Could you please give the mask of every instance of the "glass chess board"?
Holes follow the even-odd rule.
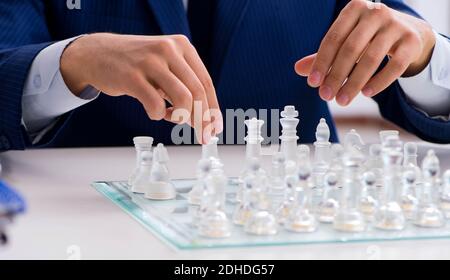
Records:
[[[128,190],[128,185],[124,182],[96,182],[92,184],[94,188],[114,203],[159,238],[178,249],[193,249],[262,246],[275,246],[297,244],[332,243],[347,242],[365,242],[399,240],[434,239],[450,238],[450,225],[449,221],[444,228],[434,229],[419,228],[409,223],[403,231],[397,232],[384,231],[369,227],[366,232],[358,233],[349,233],[339,232],[333,229],[331,224],[320,224],[318,230],[313,233],[294,233],[287,231],[280,227],[277,235],[271,236],[256,236],[245,233],[242,226],[232,226],[232,233],[230,237],[221,239],[206,238],[198,235],[196,227],[192,223],[192,211],[196,210],[195,206],[189,205],[187,199],[188,192],[192,189],[195,180],[185,179],[183,180],[174,180],[173,182],[177,190],[177,196],[175,200],[165,201],[154,201],[146,199],[142,194],[135,194]],[[235,197],[238,187],[235,179],[230,179],[226,195],[226,213],[230,218],[236,205]]]

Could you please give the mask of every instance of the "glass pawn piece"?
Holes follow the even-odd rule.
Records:
[[[397,130],[383,130],[379,132],[380,143],[383,144],[387,138],[391,136],[395,136],[399,137],[399,131]]]
[[[209,174],[211,170],[211,161],[208,159],[202,159],[198,162],[197,169],[197,179],[195,184],[191,191],[189,192],[188,196],[188,200],[189,204],[196,205],[200,205],[203,194],[206,186],[205,185],[205,180]]]
[[[413,216],[417,209],[418,204],[418,200],[416,194],[416,173],[412,170],[407,170],[403,175],[402,181],[403,189],[400,201],[400,204],[403,210],[405,217],[409,220],[413,219]]]
[[[151,179],[145,190],[145,196],[147,199],[158,200],[170,200],[176,198],[176,191],[174,186],[170,181],[170,174],[168,169],[169,155],[167,150],[161,142],[155,149],[153,154],[154,160],[151,170]]]
[[[400,199],[402,166],[401,165],[403,157],[402,142],[400,141],[398,136],[388,136],[382,145],[382,154],[384,169],[384,180],[385,196],[380,203],[376,211],[374,224],[376,228],[384,230],[402,230],[405,226],[405,217],[402,209],[399,203]]]
[[[436,228],[444,226],[444,216],[437,206],[436,199],[438,196],[439,185],[440,163],[438,158],[433,150],[429,150],[422,163],[423,184],[421,185],[419,197],[419,203],[418,208],[415,214],[413,223],[417,226],[431,228]]]
[[[358,208],[360,184],[359,175],[364,158],[362,153],[356,148],[351,146],[346,149],[347,150],[342,159],[344,168],[344,180],[343,187],[341,191],[341,197],[339,203],[339,208],[333,222],[334,229],[345,232],[363,232],[366,228],[366,223],[363,215]]]
[[[253,192],[253,188],[251,180],[247,180],[247,182],[245,182],[242,201],[237,205],[234,211],[233,216],[233,222],[235,225],[242,226],[246,224],[255,210],[255,197],[252,192]]]
[[[338,198],[338,178],[335,173],[330,172],[326,175],[324,179],[325,183],[325,187],[324,194],[322,200],[319,205],[319,221],[323,223],[332,223],[337,212],[339,207]]]
[[[143,194],[150,183],[151,181],[151,175],[152,163],[153,155],[151,151],[143,151],[140,155],[140,161],[138,170],[131,186],[131,191],[134,193],[138,193]]]
[[[258,159],[252,159],[250,166],[250,176],[246,179],[247,185],[249,182],[252,186],[253,191],[251,192],[252,196],[250,199],[255,202],[255,211],[252,211],[252,214],[245,224],[244,227],[245,232],[256,235],[274,235],[278,232],[278,227],[276,219],[274,215],[270,213],[268,209],[267,198],[265,192],[265,188],[266,180],[261,170],[260,164]]]
[[[147,137],[141,136],[143,137],[135,137],[133,138],[133,142],[135,147],[136,155],[136,163],[135,168],[130,176],[130,177],[128,181],[128,185],[131,187],[136,177],[141,162],[141,158],[142,152],[146,151],[151,152],[154,139],[151,137]]]
[[[290,214],[295,204],[295,187],[297,184],[297,176],[287,176],[285,182],[286,180],[286,188],[285,190],[283,202],[278,207],[276,211],[276,215],[279,225],[283,225]]]
[[[361,198],[359,204],[359,208],[365,217],[367,221],[372,221],[374,217],[375,211],[378,205],[378,200],[373,196],[376,191],[376,175],[372,172],[365,172],[362,177],[362,185]]]
[[[199,224],[198,230],[200,235],[209,238],[225,238],[231,236],[231,227],[227,216],[224,211],[225,204],[224,191],[227,184],[227,179],[221,170],[212,170],[206,181],[206,192],[204,198],[200,207]]]
[[[306,165],[299,167],[298,176],[298,184],[295,190],[295,205],[287,219],[284,224],[284,228],[289,231],[300,233],[308,233],[316,231],[318,223],[314,215],[311,211],[312,205],[311,173],[311,169]]]
[[[448,170],[444,173],[443,178],[443,188],[440,200],[440,204],[441,208],[444,213],[445,217],[450,220],[450,170]]]
[[[404,152],[403,167],[405,172],[409,170],[411,170],[415,173],[414,176],[415,181],[414,183],[414,187],[421,183],[421,171],[418,165],[418,160],[417,162],[418,155],[417,153],[418,149],[417,144],[413,142],[409,142],[404,145]]]

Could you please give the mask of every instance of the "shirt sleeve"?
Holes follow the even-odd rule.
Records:
[[[71,92],[65,83],[60,71],[60,59],[62,54],[66,47],[80,36],[57,42],[44,49],[38,54],[33,62],[27,77],[23,93],[22,102],[22,121],[33,143],[38,142],[51,128],[60,116],[95,99],[99,95],[99,91],[92,87],[87,87],[78,97]]]
[[[407,78],[400,78],[399,83],[405,94],[407,99],[414,107],[430,117],[449,120],[450,112],[450,41],[446,38],[440,35],[435,32],[436,38],[436,43],[430,63],[428,65],[422,72],[415,76]]]

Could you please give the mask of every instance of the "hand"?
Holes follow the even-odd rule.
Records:
[[[362,0],[352,0],[342,11],[325,36],[317,53],[308,56],[298,61],[295,66],[296,71],[299,75],[308,77],[308,84],[312,87],[320,87],[319,92],[322,99],[329,101],[335,99],[342,106],[348,105],[361,90],[366,97],[372,97],[384,90],[401,76],[412,76],[421,72],[428,64],[431,58],[436,39],[431,27],[424,21],[390,8],[380,3],[374,3]],[[390,57],[388,63],[379,73],[375,74],[386,56]]]
[[[165,120],[180,124],[188,123],[195,128],[197,138],[200,143],[207,143],[211,136],[222,131],[223,127],[223,121],[212,80],[196,51],[187,38],[181,35],[165,36],[139,36],[99,33],[82,37],[74,41],[64,52],[61,58],[61,73],[70,90],[76,95],[89,85],[110,96],[118,96],[126,94],[139,100],[144,107],[150,119],[155,120]],[[165,100],[174,106],[166,109]]]

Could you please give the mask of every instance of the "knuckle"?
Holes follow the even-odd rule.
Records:
[[[205,95],[205,91],[204,87],[200,84],[197,83],[192,86],[192,94],[195,99],[199,99],[203,97]]]
[[[407,64],[407,59],[402,55],[398,55],[398,56],[392,59],[391,62],[392,67],[392,71],[396,73],[400,71],[404,71],[402,70],[407,67],[408,63]]]
[[[370,65],[374,65],[379,63],[380,61],[380,57],[379,53],[375,51],[370,51],[370,50],[366,52],[364,56],[365,61]]]
[[[340,75],[335,71],[331,71],[328,75],[325,83],[331,86],[339,86],[339,84],[341,84],[343,79],[342,79],[341,75]]]
[[[158,47],[159,52],[165,55],[172,55],[175,51],[175,46],[172,40],[164,39],[159,42]]]
[[[205,78],[202,81],[203,86],[206,92],[214,91],[214,85],[212,80],[209,76]]]
[[[175,35],[171,35],[170,38],[174,41],[179,44],[184,44],[182,45],[189,43],[189,40],[185,35],[181,34],[177,34]]]
[[[358,51],[358,47],[357,43],[353,42],[346,42],[342,48],[342,52],[343,50],[344,55],[349,56],[356,53]]]
[[[334,30],[331,30],[326,36],[324,41],[325,41],[326,44],[332,44],[334,45],[339,43],[340,39],[340,33]]]
[[[357,0],[353,0],[355,1],[350,1],[350,3],[348,5],[349,8],[352,9],[361,9],[366,7],[366,5],[365,1]]]

